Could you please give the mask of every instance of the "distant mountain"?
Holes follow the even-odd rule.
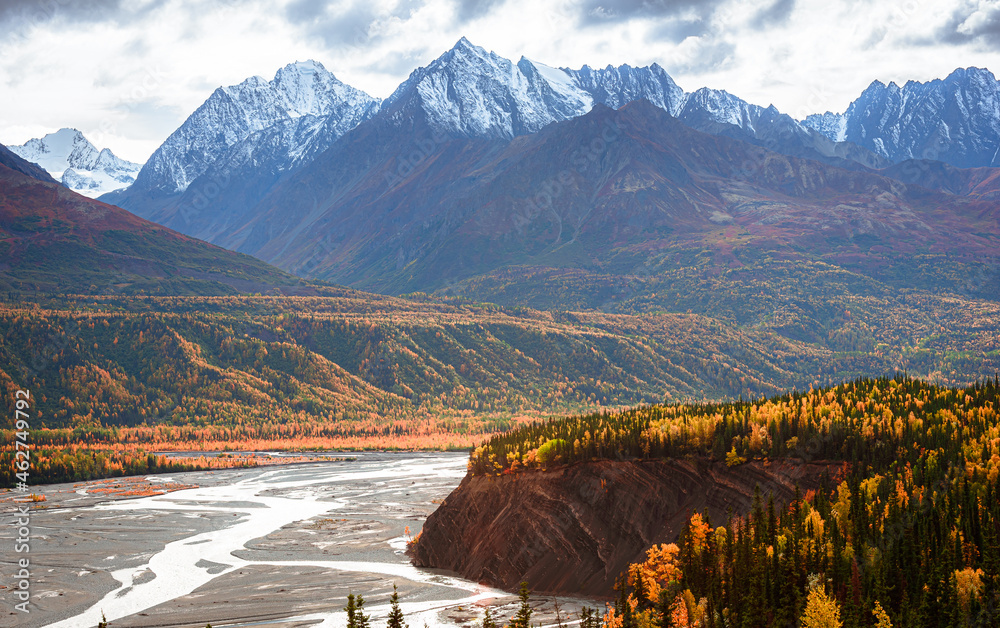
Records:
[[[787,155],[808,158],[851,169],[867,168],[876,169],[891,165],[889,160],[851,142],[835,141],[816,130],[800,124],[789,116],[778,111],[773,105],[766,108],[749,103],[722,90],[702,88],[687,96],[682,109],[676,116],[688,126],[703,132],[735,138]]]
[[[751,104],[724,91],[704,88],[686,94],[658,64],[635,69],[627,65],[594,70],[584,65],[580,70],[556,69],[523,57],[515,64],[462,38],[453,48],[426,67],[416,70],[381,106],[398,115],[421,108],[434,129],[456,136],[486,138],[510,138],[538,131],[548,124],[587,114],[596,103],[616,109],[634,100],[645,99],[692,127],[708,133],[732,136],[789,155],[801,156],[850,167],[880,168],[891,163],[856,145],[835,142],[774,109]]]
[[[236,232],[255,220],[264,198],[280,183],[332,146],[340,136],[364,120],[377,117],[386,128],[399,129],[418,117],[432,130],[429,147],[445,137],[505,141],[538,131],[549,124],[584,115],[597,103],[616,108],[638,99],[647,100],[692,126],[711,133],[733,136],[781,152],[852,167],[880,167],[888,164],[868,151],[853,145],[836,143],[771,108],[757,107],[724,92],[704,89],[687,95],[660,66],[557,69],[523,57],[515,64],[464,39],[427,66],[414,71],[384,102],[366,101],[358,108],[349,97],[328,117],[301,115],[272,122],[273,117],[258,116],[260,129],[218,151],[196,152],[192,159],[173,145],[192,143],[178,139],[205,136],[216,140],[222,133],[205,129],[234,128],[239,125],[217,123],[213,112],[234,88],[219,89],[156,153],[173,156],[174,163],[202,163],[190,173],[201,172],[185,186],[179,180],[151,192],[143,190],[146,174],[129,190],[103,199],[184,233],[227,247],[247,237]],[[250,79],[239,86],[241,95],[259,89],[270,96],[239,96],[242,103],[280,102],[264,79]],[[316,70],[316,64],[287,66],[272,83],[289,84],[284,75]],[[161,159],[155,154],[145,172],[151,173]],[[415,145],[410,157],[420,159],[425,151]],[[352,159],[350,152],[336,151],[345,159]],[[335,81],[330,74],[318,74],[326,81]]]
[[[92,198],[130,186],[135,180],[142,165],[119,158],[108,148],[99,150],[76,129],[64,128],[40,138],[32,139],[22,145],[9,147],[11,151],[28,161],[40,165],[54,178],[76,192]]]
[[[578,71],[554,68],[522,57],[517,64],[473,44],[463,37],[454,47],[427,66],[414,71],[382,105],[383,112],[389,116],[410,115],[419,108],[433,129],[456,136],[490,139],[513,137],[536,132],[548,124],[588,113],[595,103],[617,106],[642,98],[675,113],[683,104],[685,94],[657,64],[643,68],[622,67],[593,70],[586,66]]]
[[[956,70],[943,80],[935,80],[924,83],[909,80],[902,88],[894,83],[887,85],[875,80],[843,113],[814,114],[808,117],[803,123],[833,140],[855,143],[893,162],[899,162],[912,159],[941,161],[962,168],[1000,165],[1000,83],[989,70],[971,67]]]
[[[8,148],[0,144],[0,164],[10,169],[40,181],[47,182],[56,183],[49,173],[39,166],[22,158],[8,149]]]
[[[299,161],[325,148],[341,134],[372,114],[377,108],[378,101],[363,92],[341,82],[317,61],[292,63],[279,70],[271,82],[259,77],[252,77],[235,86],[219,88],[154,152],[129,189],[103,198],[141,216],[168,223],[162,212],[177,213],[178,199],[199,178],[208,173],[208,184],[194,187],[188,206],[199,212],[232,183],[242,185],[243,178],[229,175],[241,160],[248,160],[265,171],[278,172],[294,168]],[[248,149],[247,139],[262,132],[262,147]],[[271,142],[268,138],[294,137],[293,142]],[[219,161],[221,169],[208,172]]]
[[[432,291],[513,267],[572,268],[608,276],[633,274],[636,268],[679,255],[693,266],[700,255],[722,264],[742,264],[743,255],[843,265],[875,277],[898,272],[911,265],[917,249],[956,253],[981,260],[999,258],[991,239],[997,232],[997,204],[910,187],[890,178],[783,155],[745,142],[695,131],[646,101],[636,101],[616,111],[598,105],[588,114],[515,139],[443,138],[431,115],[410,115],[400,127],[380,116],[351,131],[318,159],[272,191],[244,227],[225,244],[297,273],[384,293]],[[895,278],[902,285],[950,281],[927,271],[919,278]],[[536,273],[537,283],[523,290],[557,295],[560,290]],[[499,292],[476,292],[477,298],[497,300]],[[420,159],[410,157],[415,146],[428,149]],[[550,306],[562,307],[555,295]]]
[[[253,258],[198,241],[137,217],[117,207],[84,197],[51,180],[43,180],[43,173],[34,176],[8,166],[4,151],[0,150],[0,221],[0,289],[39,293],[112,293],[227,294],[238,292],[275,292],[298,284],[298,279]]]

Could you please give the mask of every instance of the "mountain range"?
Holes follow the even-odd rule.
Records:
[[[133,186],[110,196],[216,242],[211,245],[99,200],[84,198],[9,150],[0,149],[0,290],[5,293],[0,378],[51,392],[43,410],[50,425],[241,424],[272,427],[293,421],[346,436],[463,419],[458,428],[489,429],[512,417],[676,399],[750,396],[900,370],[945,383],[968,383],[995,374],[1000,348],[998,170],[987,166],[964,169],[936,160],[910,159],[895,163],[858,144],[839,142],[772,109],[756,108],[720,91],[683,92],[658,67],[563,70],[524,59],[512,64],[463,40],[380,102],[344,85],[314,62],[287,65],[272,81],[257,79],[217,91],[146,164]],[[33,359],[47,349],[37,338],[71,338],[62,350]],[[94,326],[73,323],[93,315]]]
[[[285,65],[270,81],[257,77],[215,91],[149,159],[131,186],[101,197],[142,217],[212,243],[255,256],[296,274],[393,294],[441,290],[516,304],[563,306],[550,281],[566,282],[564,271],[578,272],[572,303],[613,308],[595,287],[638,275],[644,290],[658,290],[665,274],[695,265],[707,273],[707,260],[732,268],[777,260],[820,261],[902,287],[943,288],[970,274],[969,293],[989,295],[995,286],[995,184],[988,154],[1000,114],[989,106],[998,82],[987,70],[958,70],[944,80],[903,86],[874,84],[842,114],[828,113],[799,122],[772,107],[759,107],[720,90],[683,91],[660,66],[559,69],[523,57],[513,62],[462,39],[452,49],[413,73],[387,98],[381,101],[342,83],[319,63],[308,61]],[[937,159],[913,158],[917,148],[934,141]],[[918,255],[925,269],[915,276],[905,270]],[[949,161],[982,168],[974,174]],[[663,301],[657,297],[642,307],[656,309]],[[507,289],[514,273],[518,296]]]
[[[877,276],[905,271],[915,253],[984,261],[996,260],[997,206],[988,200],[930,191],[873,172],[849,170],[778,153],[736,139],[697,132],[646,101],[635,101],[618,110],[598,105],[588,114],[509,141],[443,136],[426,117],[411,114],[399,128],[381,117],[359,126],[323,155],[273,190],[223,244],[299,273],[386,294],[459,288],[467,280],[518,267],[534,286],[523,290],[540,294],[558,293],[558,288],[530,269],[569,268],[602,275],[658,274],[705,256],[719,267],[740,267],[769,254],[785,260],[819,260]],[[434,148],[422,159],[411,161],[405,143]],[[923,274],[927,285],[947,285],[950,275]],[[489,288],[468,295],[496,301],[501,293]],[[689,262],[673,261],[691,255]]]
[[[840,165],[882,166],[888,163],[859,146],[838,143],[774,110],[753,105],[722,91],[703,89],[686,94],[660,66],[558,69],[523,57],[515,63],[461,39],[454,47],[428,65],[415,71],[383,102],[344,85],[315,61],[293,64],[281,69],[270,83],[256,76],[235,87],[220,88],[155,152],[132,187],[102,199],[179,231],[220,244],[244,221],[244,214],[294,171],[308,164],[349,129],[373,117],[398,121],[421,109],[432,127],[450,136],[504,140],[538,131],[547,124],[579,117],[599,103],[615,108],[637,99],[646,99],[694,127],[712,133],[732,135],[757,144]],[[306,113],[302,103],[308,103],[317,111]]]
[[[99,150],[76,129],[64,128],[39,138],[32,139],[21,145],[8,147],[11,151],[26,160],[42,167],[54,178],[70,189],[89,197],[96,198],[104,194],[128,187],[133,184],[142,165],[119,158],[108,148]]]
[[[811,115],[804,122],[805,126],[815,129],[832,140],[857,144],[894,163],[912,159],[940,161],[959,168],[1000,166],[1000,83],[989,70],[971,67],[956,70],[944,79],[921,83],[911,80],[901,87],[891,82],[888,86],[876,80],[841,114],[830,113]]]

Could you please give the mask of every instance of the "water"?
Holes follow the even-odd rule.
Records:
[[[428,512],[459,483],[466,471],[466,454],[435,454],[359,454],[356,461],[214,473],[214,484],[145,498],[109,502],[75,510],[74,518],[98,517],[105,529],[116,521],[138,526],[138,530],[176,527],[177,517],[195,517],[210,529],[167,542],[161,549],[124,560],[108,549],[109,572],[117,585],[99,600],[72,617],[44,625],[54,628],[93,628],[104,616],[115,625],[162,625],[164,609],[181,609],[180,602],[200,595],[206,604],[243,603],[236,615],[274,616],[272,605],[284,616],[280,625],[346,626],[343,596],[300,603],[276,596],[257,605],[242,598],[274,581],[289,581],[285,594],[316,583],[284,575],[319,569],[332,588],[358,586],[353,590],[379,602],[366,607],[375,626],[384,621],[389,609],[385,594],[395,582],[401,585],[401,606],[411,627],[468,625],[486,603],[512,606],[511,595],[443,572],[414,568],[404,554],[406,525],[415,533]],[[231,583],[264,569],[276,575],[253,587]],[[581,600],[562,599],[563,609],[578,610]],[[212,623],[216,625],[249,625],[257,622]],[[161,623],[152,622],[159,612]],[[331,552],[341,559],[329,560]]]

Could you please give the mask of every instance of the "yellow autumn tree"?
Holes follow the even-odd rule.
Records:
[[[872,612],[875,618],[876,622],[875,628],[893,628],[890,618],[879,602],[875,601],[875,606]]]
[[[835,599],[828,597],[821,586],[815,586],[809,591],[806,607],[801,618],[801,625],[805,628],[841,628],[840,609]]]
[[[629,585],[637,589],[640,578],[648,600],[654,604],[658,601],[660,592],[669,582],[679,580],[682,575],[676,563],[676,559],[680,549],[675,543],[655,545],[647,551],[647,560],[642,563],[632,564],[628,570]]]
[[[982,578],[984,574],[982,569],[965,568],[954,572],[959,603],[963,611],[968,615],[972,598],[978,598],[983,585]]]

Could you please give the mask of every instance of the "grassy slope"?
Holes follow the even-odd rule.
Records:
[[[119,208],[83,197],[57,184],[37,180],[0,165],[0,289],[19,292],[80,293],[230,294],[237,292],[263,292],[291,288],[299,282],[297,278],[251,257],[222,249],[182,235],[139,218]]]

